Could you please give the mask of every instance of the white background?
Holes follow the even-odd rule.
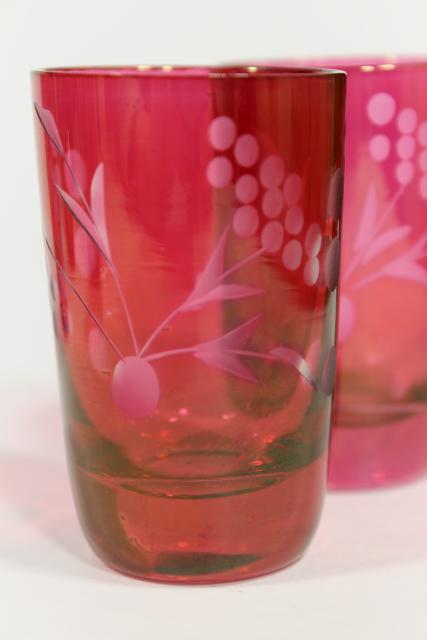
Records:
[[[73,512],[64,465],[41,235],[28,74],[33,67],[88,64],[213,63],[229,60],[316,54],[369,53],[427,53],[427,4],[425,0],[338,0],[258,1],[146,0],[2,0],[0,7],[0,92],[0,468],[0,634],[9,640],[126,638],[243,638],[268,640],[286,638],[373,639],[410,637],[414,640],[427,638],[427,555],[426,482],[384,492],[329,495],[320,529],[306,559],[288,570],[259,580],[222,587],[177,588],[132,581],[109,572],[95,560],[83,541]]]

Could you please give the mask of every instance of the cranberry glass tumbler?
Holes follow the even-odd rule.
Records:
[[[380,486],[410,479],[427,470],[427,62],[412,61],[366,60],[341,66],[348,74],[346,170],[339,334],[337,398],[331,448],[330,485],[338,488]]]
[[[52,69],[34,73],[33,84],[46,243],[70,472],[80,520],[92,548],[108,565],[127,574],[157,580],[191,582],[215,582],[254,576],[285,566],[301,557],[318,523],[325,488],[332,385],[334,376],[336,291],[339,247],[340,190],[342,171],[345,74],[336,71],[250,68],[140,68]]]

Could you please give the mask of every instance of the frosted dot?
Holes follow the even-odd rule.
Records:
[[[284,183],[283,189],[283,193],[285,200],[288,205],[296,205],[299,201],[301,197],[302,193],[302,181],[301,177],[297,174],[293,173],[293,174],[288,175]]]
[[[319,260],[316,258],[310,258],[307,262],[304,269],[304,280],[308,286],[313,286],[317,281],[319,276],[320,268]]]
[[[369,150],[371,155],[375,160],[380,162],[386,159],[389,155],[391,146],[390,141],[388,137],[382,134],[378,134],[371,138],[369,145]]]
[[[269,218],[273,218],[279,215],[282,210],[283,206],[283,198],[281,190],[277,188],[271,188],[266,191],[263,197],[262,204],[262,208],[265,215]]]
[[[317,223],[312,223],[308,229],[305,240],[305,248],[306,252],[309,257],[315,257],[319,253],[321,246],[322,240],[321,236],[320,227]]]
[[[427,173],[427,149],[426,149],[422,151],[421,152],[419,156],[419,166],[422,172],[423,172]]]
[[[249,174],[244,174],[237,180],[235,188],[236,197],[243,203],[246,204],[251,203],[257,197],[258,191],[258,183],[255,177]]]
[[[422,177],[419,184],[419,188],[420,194],[423,199],[427,200],[427,175],[426,175]]]
[[[251,167],[256,163],[259,153],[259,146],[255,137],[250,134],[245,134],[238,137],[234,150],[234,154],[237,162],[243,167]]]
[[[418,139],[419,143],[423,146],[427,146],[427,121],[423,121],[420,125],[418,129]]]
[[[284,164],[282,159],[277,155],[269,155],[262,163],[260,169],[260,178],[261,182],[265,188],[269,188],[278,187],[282,181],[284,176]]]
[[[414,176],[414,167],[412,162],[408,161],[401,161],[397,166],[395,172],[396,178],[398,182],[402,185],[408,185],[412,180]]]
[[[296,270],[300,266],[302,259],[302,247],[300,242],[296,239],[292,239],[286,244],[284,248],[282,257],[284,266],[291,270]]]
[[[257,230],[259,223],[259,218],[257,210],[252,205],[245,205],[236,209],[233,219],[233,228],[236,234],[243,238],[247,238],[253,235]]]
[[[261,236],[261,243],[263,248],[267,251],[272,253],[278,251],[282,245],[284,236],[284,231],[282,225],[277,221],[274,221],[267,223],[263,229]]]
[[[383,126],[391,121],[395,113],[396,107],[395,100],[390,94],[381,92],[371,97],[367,105],[367,114],[372,123],[379,126]]]
[[[216,150],[222,151],[229,148],[233,143],[235,139],[237,130],[235,123],[230,117],[225,116],[221,116],[214,119],[209,126],[208,133],[208,137],[211,144]]]
[[[229,159],[223,156],[217,156],[209,162],[207,170],[207,179],[213,188],[222,188],[228,185],[232,179],[233,171],[232,165]]]
[[[400,132],[404,134],[412,133],[415,129],[417,124],[417,120],[418,120],[416,111],[412,108],[404,108],[399,114],[397,120],[397,126]]]
[[[304,220],[303,212],[300,206],[294,206],[289,208],[286,214],[285,221],[285,227],[288,233],[295,235],[299,233],[302,229]]]
[[[416,144],[415,140],[412,136],[406,135],[399,138],[396,144],[396,148],[397,154],[403,160],[411,158],[415,152]]]

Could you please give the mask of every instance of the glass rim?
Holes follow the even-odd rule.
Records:
[[[328,56],[314,56],[295,58],[284,58],[283,63],[287,65],[297,64],[297,63],[313,67],[317,66],[335,69],[347,73],[367,73],[374,72],[378,73],[398,71],[402,69],[410,69],[422,67],[427,67],[427,55],[413,55],[375,54],[369,55],[356,54],[347,56],[332,55]],[[272,66],[280,63],[279,58],[271,61]]]
[[[279,66],[267,64],[259,65],[253,65],[160,65],[86,66],[54,67],[40,68],[31,70],[31,74],[37,76],[86,77],[116,77],[184,79],[189,78],[194,79],[199,78],[203,79],[230,78],[295,78],[345,76],[345,70],[315,66],[294,66],[290,64],[286,66]]]

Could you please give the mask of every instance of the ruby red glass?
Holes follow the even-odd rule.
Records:
[[[318,59],[299,60],[298,64],[320,65],[341,69],[347,73],[346,128],[346,162],[340,295],[337,388],[330,453],[329,486],[336,489],[380,487],[414,479],[427,472],[427,59],[407,58]]]
[[[340,196],[342,181],[345,74],[309,69],[141,67],[45,70],[32,74],[46,245],[70,474],[81,524],[93,549],[111,567],[134,576],[166,581],[213,582],[249,577],[282,567],[301,557],[316,528],[324,496],[335,354],[335,326],[339,247]]]
[[[382,486],[412,479],[427,472],[427,60],[360,60],[337,66],[348,72],[347,93],[346,176],[345,183],[343,249],[341,280],[337,397],[331,446],[330,485],[335,488]]]

